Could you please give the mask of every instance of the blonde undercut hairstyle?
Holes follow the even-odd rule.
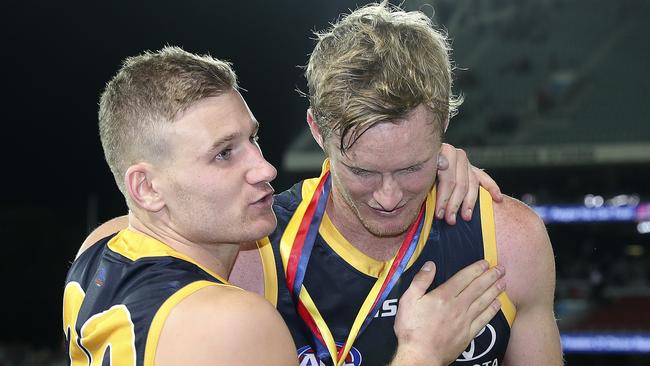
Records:
[[[318,41],[306,67],[310,107],[321,134],[325,140],[334,132],[340,136],[340,148],[343,153],[369,128],[379,123],[401,119],[421,104],[429,108],[434,114],[441,135],[449,118],[453,116],[462,101],[452,95],[452,66],[450,58],[450,47],[445,33],[435,29],[430,19],[420,11],[406,12],[385,2],[381,4],[370,4],[344,16],[329,29],[316,35]]]
[[[218,96],[237,88],[237,78],[230,64],[207,55],[198,55],[190,53],[178,47],[167,46],[156,52],[146,52],[140,55],[125,59],[119,71],[107,84],[101,96],[99,107],[99,131],[105,157],[119,188],[129,203],[128,194],[124,185],[124,175],[131,165],[144,161],[156,161],[167,156],[166,142],[162,133],[169,126],[186,110],[199,101],[205,98]]]

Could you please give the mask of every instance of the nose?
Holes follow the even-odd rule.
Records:
[[[391,211],[397,208],[403,197],[403,193],[398,183],[392,176],[388,175],[389,176],[383,176],[381,184],[379,188],[373,192],[373,198],[383,211]]]
[[[277,171],[275,167],[268,162],[263,156],[260,149],[255,146],[253,148],[250,167],[247,172],[246,176],[246,180],[249,184],[254,185],[260,183],[268,183],[275,179],[277,175]]]

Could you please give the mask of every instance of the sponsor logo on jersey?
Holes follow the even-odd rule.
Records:
[[[387,299],[382,303],[382,307],[378,309],[374,317],[376,318],[391,317],[395,317],[397,313],[398,305],[398,299]]]
[[[490,352],[496,343],[496,332],[493,326],[489,324],[487,324],[470,343],[466,350],[462,352],[460,356],[457,360],[459,362],[466,362],[478,360]]]
[[[329,366],[320,360],[318,358],[311,346],[309,345],[298,348],[297,352],[299,361],[299,366]],[[349,352],[344,361],[343,366],[360,366],[362,361],[362,357],[360,352],[354,347],[352,347]],[[337,348],[344,346],[340,342],[336,342]]]

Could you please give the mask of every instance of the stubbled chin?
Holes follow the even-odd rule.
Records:
[[[372,212],[367,212],[364,214],[359,213],[358,216],[364,227],[372,234],[378,237],[393,237],[401,235],[408,231],[408,230],[417,217],[418,212],[410,212],[406,211],[393,218],[384,217],[380,217]]]
[[[251,229],[253,231],[252,236],[256,236],[251,240],[256,240],[267,236],[271,234],[275,229],[277,225],[277,220],[275,214],[271,211],[264,214],[248,220],[248,222],[244,223],[244,226]]]
[[[409,223],[397,222],[397,219],[389,220],[369,220],[362,218],[360,218],[363,225],[370,233],[378,237],[391,237],[398,236],[406,232],[410,225]],[[394,222],[388,222],[390,221],[396,221]]]

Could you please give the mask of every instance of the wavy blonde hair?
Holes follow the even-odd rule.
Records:
[[[385,3],[371,4],[358,9],[343,17],[326,31],[316,34],[318,41],[306,68],[306,77],[308,82],[310,107],[321,134],[325,140],[335,131],[340,137],[340,149],[344,152],[354,144],[364,131],[377,124],[401,118],[421,104],[433,110],[441,135],[449,118],[455,114],[462,100],[453,96],[451,91],[452,73],[449,44],[445,33],[434,28],[430,19],[420,11],[406,12]]]

